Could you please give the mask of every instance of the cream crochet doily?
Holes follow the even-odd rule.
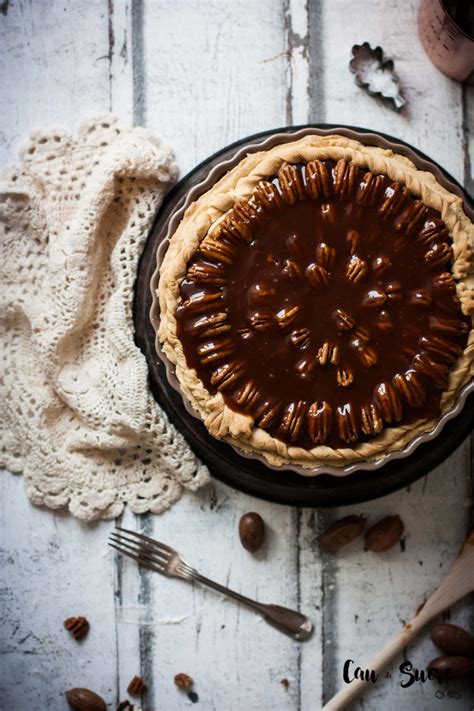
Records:
[[[29,143],[20,151],[21,163],[6,171],[0,184],[0,236],[2,243],[0,314],[2,361],[0,399],[2,410],[0,463],[14,472],[23,472],[27,494],[34,503],[54,508],[66,507],[81,519],[111,518],[117,516],[127,502],[135,513],[161,512],[178,499],[184,488],[195,490],[208,482],[208,473],[154,401],[148,388],[146,360],[133,342],[132,299],[138,258],[158,207],[177,174],[172,153],[150,132],[142,128],[127,129],[109,114],[83,123],[74,138],[62,131],[33,134]]]

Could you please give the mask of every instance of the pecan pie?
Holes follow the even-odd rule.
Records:
[[[182,392],[202,418],[211,434],[247,451],[262,453],[271,464],[297,463],[309,468],[324,463],[340,466],[400,449],[418,434],[431,429],[442,413],[452,405],[461,386],[470,379],[474,352],[472,321],[474,306],[473,246],[474,226],[463,211],[462,200],[442,187],[430,172],[421,172],[404,156],[339,136],[310,136],[247,157],[190,206],[172,238],[159,275],[160,338],[165,354],[174,365]]]

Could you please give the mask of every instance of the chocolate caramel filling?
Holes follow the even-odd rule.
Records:
[[[412,195],[401,185],[342,160],[283,166],[275,180],[259,183],[250,200],[238,203],[206,237],[189,263],[186,276],[180,286],[180,305],[177,311],[178,334],[187,362],[211,393],[221,392],[225,402],[232,410],[250,415],[258,426],[286,443],[308,449],[318,445],[342,448],[372,439],[386,427],[439,416],[440,400],[450,369],[465,347],[471,322],[461,311],[450,269],[452,254],[450,234],[439,213]]]

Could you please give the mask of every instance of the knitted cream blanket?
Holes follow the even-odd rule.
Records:
[[[85,520],[117,517],[126,501],[134,512],[162,512],[180,497],[183,487],[194,491],[208,481],[208,474],[154,401],[148,387],[146,361],[133,342],[132,301],[138,258],[161,200],[178,174],[171,153],[150,130],[124,127],[109,115],[83,123],[75,138],[61,131],[35,133],[21,152],[21,163],[5,172],[0,183],[0,238],[2,245],[0,272],[0,334],[2,354],[0,381],[1,422],[0,427],[1,464],[14,472],[23,472],[26,491],[32,502],[53,508],[68,507],[73,514]]]

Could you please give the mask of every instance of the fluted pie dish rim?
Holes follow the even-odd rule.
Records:
[[[229,175],[240,182],[239,198],[249,196],[255,184],[249,177],[249,166],[258,164],[258,177],[275,175],[283,162],[294,163],[302,154],[304,159],[345,157],[400,181],[400,173],[410,192],[420,195],[426,205],[439,206],[452,234],[454,246],[453,274],[463,286],[457,288],[464,308],[472,310],[472,266],[466,242],[472,245],[474,229],[465,212],[472,214],[469,207],[463,203],[462,191],[444,177],[436,166],[422,158],[405,146],[391,142],[375,133],[362,133],[344,128],[319,129],[307,128],[288,134],[275,133],[264,140],[237,152],[235,157],[216,166],[204,181],[190,191],[183,206],[170,218],[167,236],[157,252],[157,266],[151,285],[153,301],[149,317],[157,333],[156,350],[166,367],[169,382],[181,395],[188,411],[204,421],[210,434],[231,444],[237,453],[258,460],[275,469],[290,469],[305,476],[328,473],[340,476],[362,469],[376,469],[392,459],[408,456],[421,443],[437,436],[447,420],[459,413],[466,397],[473,387],[471,380],[473,334],[471,329],[469,343],[450,374],[448,386],[443,394],[442,415],[435,420],[421,421],[405,426],[389,426],[371,440],[351,447],[336,449],[320,445],[308,450],[285,444],[254,425],[250,418],[227,407],[220,393],[209,393],[197,376],[187,365],[173,320],[177,304],[180,278],[184,277],[186,264],[199,245],[199,228],[204,237],[212,220],[201,198],[210,199],[210,215],[226,214],[230,206],[234,204],[236,191],[222,190],[222,183],[229,180]],[[185,235],[179,243],[175,236],[177,228]],[[174,241],[174,254],[168,250],[170,236]],[[158,280],[161,300],[159,305],[157,295]],[[262,170],[262,159],[267,161],[267,168]],[[239,165],[242,171],[235,177]]]

